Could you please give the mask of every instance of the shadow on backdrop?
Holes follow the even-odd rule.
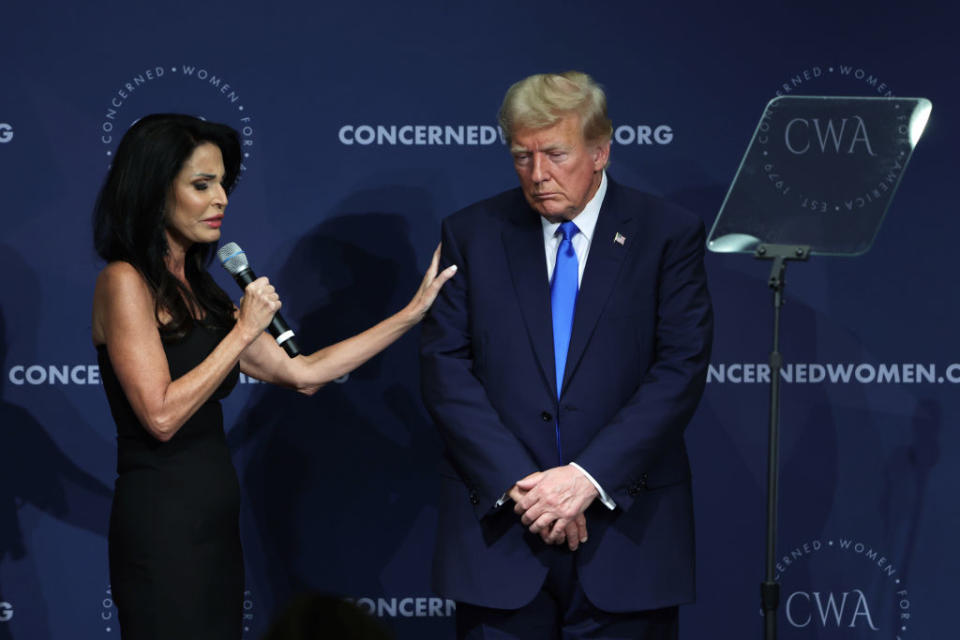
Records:
[[[38,284],[34,275],[11,248],[4,246],[0,250],[0,270],[15,287],[6,287],[0,303],[0,388],[0,525],[0,565],[6,565],[3,575],[13,578],[16,591],[11,593],[0,583],[0,601],[12,600],[17,627],[30,628],[32,638],[42,639],[50,637],[42,583],[56,577],[38,575],[35,562],[30,561],[29,535],[22,511],[28,505],[56,519],[105,537],[112,493],[102,482],[79,467],[59,447],[42,424],[25,408],[7,400],[9,338],[7,317],[23,310],[39,310]],[[13,333],[19,336],[29,335],[31,345],[36,342],[32,321],[24,321]],[[0,624],[0,640],[12,638],[9,623]]]
[[[881,501],[883,526],[887,537],[891,537],[897,541],[896,549],[903,567],[901,571],[905,583],[910,585],[911,563],[918,541],[918,531],[928,496],[927,488],[930,473],[940,459],[940,435],[943,419],[942,411],[938,401],[930,397],[919,399],[913,418],[910,431],[912,442],[894,449],[888,457],[883,470]]]
[[[277,610],[298,594],[319,592],[349,597],[378,596],[395,591],[384,576],[387,565],[409,566],[405,580],[424,583],[417,590],[427,591],[433,540],[406,540],[415,521],[429,515],[435,489],[435,467],[440,445],[420,400],[418,374],[418,330],[414,329],[385,351],[352,373],[344,383],[330,383],[310,399],[278,387],[257,388],[229,437],[231,448],[240,450],[244,496],[258,540],[245,539],[247,563]],[[408,223],[403,215],[362,211],[328,219],[301,238],[278,275],[286,316],[297,329],[301,350],[306,353],[356,334],[404,307],[418,286],[423,272],[410,242]],[[358,194],[341,205],[336,211],[358,211],[359,203],[421,200],[427,197],[398,188]]]

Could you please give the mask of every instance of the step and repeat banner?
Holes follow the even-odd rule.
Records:
[[[951,28],[958,10],[933,3],[361,2],[66,3],[38,0],[0,6],[0,524],[0,638],[105,640],[120,634],[109,582],[106,535],[116,462],[115,435],[91,341],[91,296],[100,264],[91,245],[91,208],[121,136],[141,115],[179,111],[232,125],[243,138],[243,170],[222,225],[223,240],[243,245],[257,271],[275,282],[303,349],[314,349],[354,334],[402,307],[413,293],[439,239],[439,223],[448,213],[517,184],[495,116],[506,87],[530,73],[580,69],[605,86],[615,129],[609,173],[615,180],[672,199],[712,224],[767,101],[780,94],[927,97],[933,113],[872,249],[859,258],[817,257],[789,268],[783,317],[782,474],[777,574],[783,585],[779,624],[783,638],[931,639],[956,634],[960,475],[957,424],[960,413],[960,285],[953,248],[960,234],[957,170],[960,48]],[[244,378],[224,403],[228,438],[243,492],[242,531],[247,574],[243,634],[257,639],[288,603],[301,594],[326,594],[353,601],[404,639],[451,638],[455,605],[432,591],[429,578],[435,530],[439,439],[419,399],[417,329],[377,358],[309,398]],[[759,638],[763,566],[771,296],[766,284],[770,265],[744,255],[708,254],[707,265],[716,314],[716,341],[705,398],[688,430],[696,499],[698,602],[682,609],[682,638]],[[215,264],[214,276],[232,296],[240,293]]]

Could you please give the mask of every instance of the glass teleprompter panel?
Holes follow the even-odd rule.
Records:
[[[866,252],[873,242],[912,153],[928,119],[932,104],[925,98],[786,96],[772,99],[766,107],[710,233],[707,247],[714,252],[753,252],[759,244],[808,245],[812,254],[837,255],[857,255]]]

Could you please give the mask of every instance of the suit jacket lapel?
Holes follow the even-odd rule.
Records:
[[[613,290],[618,274],[632,242],[638,240],[633,236],[637,221],[633,218],[634,212],[621,211],[617,205],[617,185],[610,180],[594,232],[577,300],[569,350],[564,375],[564,390],[577,368],[603,309]],[[623,239],[622,243],[615,240],[618,233]]]
[[[521,204],[512,213],[502,235],[505,249],[515,290],[533,350],[546,382],[552,390],[556,388],[552,332],[552,322],[549,285],[547,277],[542,226],[536,212],[532,211],[521,197]]]

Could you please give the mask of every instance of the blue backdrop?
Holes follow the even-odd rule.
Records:
[[[528,73],[581,68],[605,85],[616,130],[610,172],[617,180],[671,198],[712,222],[765,103],[778,93],[921,96],[933,100],[933,114],[874,247],[860,259],[817,259],[790,268],[784,317],[783,462],[779,576],[784,585],[781,625],[783,638],[944,638],[956,633],[958,446],[960,359],[954,332],[960,320],[953,242],[960,234],[957,204],[958,12],[947,3],[715,2],[313,3],[301,2],[73,3],[37,0],[0,6],[0,271],[0,639],[117,638],[116,612],[109,589],[105,534],[115,470],[115,436],[90,342],[90,300],[99,263],[92,250],[89,212],[122,131],[146,112],[181,111],[228,123],[241,131],[247,156],[223,226],[223,238],[241,243],[258,269],[275,281],[304,347],[318,347],[357,332],[405,304],[439,238],[439,220],[461,206],[516,184],[510,160],[494,125],[505,88]],[[246,636],[256,638],[293,595],[324,591],[353,599],[393,628],[398,638],[450,638],[452,605],[432,594],[428,578],[436,517],[434,472],[440,445],[419,399],[416,330],[381,356],[310,398],[252,383],[240,384],[225,404],[228,433],[244,494],[242,528],[247,566]],[[708,255],[707,264],[717,317],[715,349],[706,396],[689,430],[698,526],[698,603],[682,610],[683,639],[760,637],[758,582],[762,579],[767,392],[754,367],[766,360],[770,339],[769,266],[743,256]]]

